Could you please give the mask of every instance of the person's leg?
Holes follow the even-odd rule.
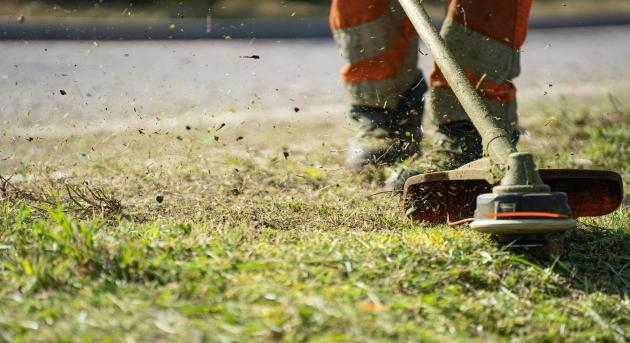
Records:
[[[452,0],[449,5],[448,14],[441,31],[447,45],[492,113],[497,115],[496,119],[500,126],[513,134],[514,144],[518,138],[516,100],[516,89],[511,81],[520,74],[520,49],[526,38],[529,14],[532,0]],[[428,106],[438,127],[438,136],[445,142],[438,142],[456,152],[448,168],[453,168],[481,157],[482,150],[480,137],[437,66],[431,76],[431,88],[428,100]]]
[[[330,22],[334,37],[347,64],[342,68],[341,75],[352,105],[351,116],[362,123],[361,133],[355,145],[349,149],[349,162],[353,168],[359,169],[368,164],[392,164],[404,159],[417,152],[420,138],[420,129],[423,107],[423,94],[426,90],[426,84],[421,74],[417,69],[418,49],[418,37],[413,27],[396,0],[333,0],[330,15]]]
[[[513,144],[517,143],[519,134],[516,107],[516,89],[511,81],[520,74],[520,57],[519,50],[526,37],[529,13],[532,0],[449,0],[448,13],[442,28],[441,34],[450,50],[491,112],[496,115],[496,120],[498,124],[512,134]],[[439,69],[436,67],[430,78],[431,87],[427,99],[428,109],[438,127],[436,134],[436,143],[433,149],[422,157],[401,165],[387,180],[387,187],[391,189],[401,189],[407,178],[416,174],[432,171],[454,169],[482,157],[483,149],[480,134],[475,128]]]

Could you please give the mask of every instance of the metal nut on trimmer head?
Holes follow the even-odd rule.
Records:
[[[533,157],[530,153],[522,152],[517,152],[509,155],[505,165],[504,177],[499,185],[493,188],[493,193],[497,194],[516,193],[546,193],[550,192],[550,187],[543,182],[535,166]]]

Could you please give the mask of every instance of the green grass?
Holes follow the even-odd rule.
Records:
[[[487,236],[462,227],[416,223],[404,218],[401,201],[395,196],[379,193],[379,186],[343,168],[345,142],[353,131],[330,122],[248,123],[207,131],[207,125],[187,129],[183,126],[154,134],[149,130],[54,138],[11,137],[0,140],[1,175],[12,180],[0,183],[0,340],[17,341],[169,341],[485,341],[624,341],[630,337],[630,206],[604,218],[582,219],[577,230],[553,237],[545,247],[529,251],[505,249]],[[540,165],[593,166],[618,170],[629,181],[630,112],[613,104],[571,113],[561,107],[541,107],[523,140],[522,148],[538,154]],[[63,171],[64,178],[50,176]]]

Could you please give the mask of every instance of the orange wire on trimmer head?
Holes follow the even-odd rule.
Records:
[[[451,222],[450,219],[447,218],[447,224],[450,226],[455,226],[460,225],[474,221],[474,218],[468,218],[457,221]]]
[[[484,213],[480,214],[481,217],[488,218],[509,218],[514,217],[518,218],[529,217],[537,218],[560,219],[566,219],[570,217],[568,215],[546,212],[501,212],[499,213]],[[447,224],[450,226],[455,226],[460,225],[471,222],[475,220],[475,218],[468,218],[452,222],[451,222],[449,217],[447,215]]]
[[[498,213],[483,213],[479,216],[486,218],[494,218],[517,217],[525,217],[544,218],[561,219],[565,219],[569,218],[569,216],[562,214],[546,212],[502,212]]]

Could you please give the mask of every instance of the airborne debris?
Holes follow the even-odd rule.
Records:
[[[187,125],[185,126],[186,130],[191,130],[191,126],[189,125]]]
[[[258,55],[251,55],[249,56],[239,56],[239,58],[257,59],[256,60],[260,59],[260,56]]]
[[[288,158],[290,154],[286,149],[284,152],[283,150],[283,155],[286,161],[287,158],[288,160]]]
[[[242,136],[240,136],[236,138],[236,140],[237,142],[244,139],[244,137]]]
[[[217,143],[218,142],[220,138],[218,137],[220,136],[214,136],[214,139]]]
[[[226,125],[227,124],[223,123],[219,126],[220,127],[215,130],[218,131],[222,129],[222,128],[226,126]]]
[[[164,196],[160,194],[159,193],[156,197],[156,201],[159,203],[162,203],[164,199]]]
[[[59,91],[61,95],[65,95],[68,93],[64,90],[62,89]]]
[[[295,107],[294,110],[294,112],[298,113],[300,110],[300,108],[299,107]]]

